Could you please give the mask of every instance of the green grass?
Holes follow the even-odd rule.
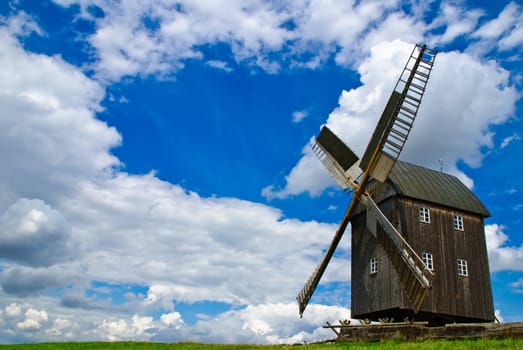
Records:
[[[172,344],[158,343],[130,342],[82,342],[60,343],[48,343],[5,345],[0,345],[0,350],[104,350],[202,350],[206,349],[217,350],[323,350],[337,350],[341,349],[360,350],[378,349],[383,350],[397,349],[402,350],[433,350],[500,349],[519,349],[523,350],[523,339],[504,339],[502,340],[472,340],[409,342],[394,341],[370,343],[349,343],[327,344],[289,345],[254,345],[244,344],[240,345],[224,344],[176,343]]]

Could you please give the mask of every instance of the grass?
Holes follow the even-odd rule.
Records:
[[[504,339],[502,340],[466,340],[410,342],[393,341],[370,343],[348,343],[326,344],[291,345],[260,345],[238,344],[211,344],[189,343],[175,343],[171,344],[161,343],[129,342],[86,342],[52,343],[23,344],[9,345],[0,345],[0,350],[97,350],[202,350],[206,349],[217,350],[337,350],[341,349],[360,350],[370,350],[374,349],[385,350],[461,350],[472,349],[476,350],[489,349],[519,349],[523,350],[523,339]]]

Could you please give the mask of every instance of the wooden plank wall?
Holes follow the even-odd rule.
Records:
[[[432,254],[435,271],[433,286],[420,310],[422,314],[432,313],[444,315],[445,319],[460,321],[494,321],[494,314],[488,260],[482,217],[464,212],[457,212],[451,209],[405,198],[392,197],[383,201],[379,206],[392,223],[397,226],[402,234],[417,253],[427,252]],[[352,259],[351,308],[353,317],[390,309],[410,309],[410,304],[397,279],[396,275],[383,250],[376,242],[374,237],[367,231],[365,212],[361,212],[352,219]],[[428,207],[431,211],[431,224],[421,223],[419,219],[419,206]],[[457,258],[467,260],[469,277],[457,276]],[[464,231],[456,231],[453,227],[453,218],[454,212],[463,216]],[[378,274],[370,275],[370,260],[373,256],[378,258]]]
[[[436,275],[433,282],[433,287],[422,307],[422,311],[432,312],[488,320],[494,320],[494,316],[488,259],[485,237],[483,219],[477,215],[456,211],[452,209],[421,202],[406,198],[402,198],[396,207],[396,213],[400,218],[400,232],[406,236],[407,240],[420,256],[423,251],[433,254],[434,271]],[[457,259],[467,260],[468,277],[457,276]],[[419,219],[419,207],[429,207],[431,223],[422,223]],[[455,230],[453,226],[453,218],[454,214],[462,215],[463,219],[464,231]]]

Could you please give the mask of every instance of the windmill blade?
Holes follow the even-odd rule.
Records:
[[[328,128],[324,127],[313,149],[342,188],[350,187],[354,189],[353,198],[325,255],[298,295],[299,313],[302,315],[339,243],[348,224],[352,212],[363,193],[366,183],[371,176],[384,183],[395,163],[405,143],[412,126],[428,80],[437,52],[424,46],[416,45],[401,75],[380,119],[362,159],[359,162],[357,156],[340,140]],[[418,274],[416,266],[419,270],[419,258],[403,239],[399,233],[389,233],[390,229],[395,229],[389,222],[376,219],[375,235],[386,249],[397,270],[401,272],[401,280],[407,288],[409,297],[417,311],[430,287],[430,279],[428,285],[423,278],[424,272]],[[418,283],[409,279],[413,274]],[[361,175],[359,183],[353,181]],[[416,271],[404,274],[407,269]]]
[[[298,302],[300,318],[301,317],[311,298],[337,247],[344,233],[349,222],[350,216],[357,202],[358,192],[353,197],[353,198],[341,221],[328,249],[320,262],[299,293],[296,298]]]
[[[410,246],[396,229],[389,221],[369,195],[361,194],[361,200],[367,207],[367,225],[370,232],[376,237],[378,242],[382,245],[398,276],[410,301],[414,311],[418,312],[431,286],[434,275],[425,265],[422,260]]]
[[[343,143],[328,127],[323,126],[318,137],[316,142],[313,146],[313,151],[327,169],[331,175],[341,188],[345,191],[348,187],[355,188],[354,180],[362,173],[359,169],[359,159],[350,148]]]
[[[414,122],[416,116],[424,94],[437,52],[424,46],[416,45],[413,50],[388,101],[369,142],[361,161],[360,166],[363,171],[369,169],[370,175],[380,182],[384,182],[399,156],[404,146]]]

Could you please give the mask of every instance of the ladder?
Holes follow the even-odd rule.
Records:
[[[436,57],[437,51],[426,47],[426,45],[416,45],[413,50],[401,74],[395,87],[394,91],[401,94],[400,102],[395,108],[392,124],[389,128],[384,136],[384,144],[382,152],[394,160],[397,160],[404,146],[414,122],[417,113],[423,97],[430,74]]]

